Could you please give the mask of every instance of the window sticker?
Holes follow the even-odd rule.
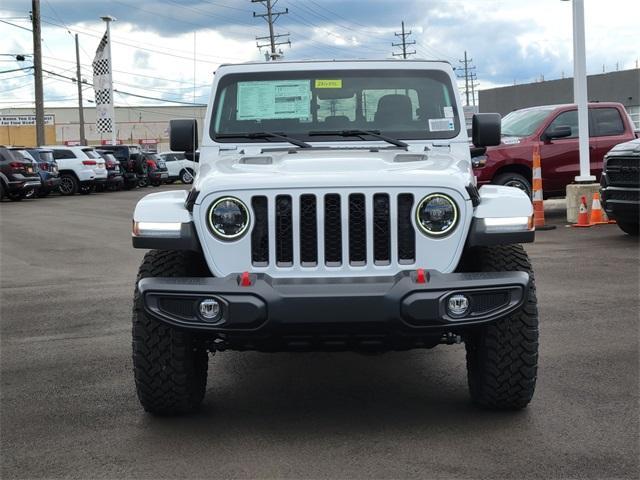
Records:
[[[429,119],[428,122],[430,132],[445,131],[454,131],[455,129],[454,120],[451,118],[443,118],[439,119]]]
[[[446,118],[453,118],[454,116],[453,106],[446,106],[444,107],[443,108],[443,116]]]
[[[237,120],[253,120],[294,118],[305,120],[310,118],[311,80],[282,80],[251,82],[238,82],[237,99]]]
[[[342,79],[315,79],[315,89],[338,89],[342,88]]]

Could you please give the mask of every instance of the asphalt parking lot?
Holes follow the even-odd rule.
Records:
[[[639,478],[638,292],[639,280],[639,244],[612,224],[589,229],[564,228],[561,210],[548,211],[548,220],[559,228],[538,233],[537,242],[528,248],[536,270],[541,324],[541,357],[537,392],[529,408],[520,412],[487,412],[472,407],[468,400],[463,345],[443,346],[430,350],[367,356],[355,354],[301,354],[219,353],[211,360],[207,396],[201,413],[181,418],[155,418],[142,412],[135,395],[131,362],[130,307],[137,266],[144,252],[130,248],[130,220],[135,201],[152,189],[0,204],[1,344],[1,478],[447,478]]]

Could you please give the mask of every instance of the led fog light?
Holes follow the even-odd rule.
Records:
[[[462,294],[456,294],[449,297],[447,303],[447,308],[448,314],[452,317],[459,318],[465,316],[469,311],[470,302],[468,297]]]
[[[220,302],[214,299],[205,299],[200,302],[199,307],[199,312],[203,319],[208,321],[212,321],[216,320],[220,317],[221,313],[221,307]]]

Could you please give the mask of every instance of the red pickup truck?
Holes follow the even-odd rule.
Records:
[[[502,119],[502,143],[494,147],[488,147],[482,156],[478,151],[472,160],[479,185],[490,183],[517,187],[531,194],[532,174],[532,153],[535,145],[539,145],[541,158],[544,197],[565,196],[566,185],[572,183],[579,170],[578,126],[576,105],[563,105],[541,106],[512,111]],[[602,170],[604,155],[614,146],[635,138],[634,127],[629,116],[622,105],[618,103],[589,103],[589,143],[591,172],[599,181]]]

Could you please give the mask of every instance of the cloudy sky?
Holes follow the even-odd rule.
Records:
[[[446,59],[457,67],[466,50],[474,65],[480,89],[572,75],[571,2],[550,0],[279,0],[275,10],[290,10],[276,22],[276,33],[290,33],[291,46],[281,46],[286,59],[349,58],[391,58],[402,20],[411,31],[417,58]],[[220,64],[264,59],[256,45],[255,37],[268,35],[266,22],[252,13],[264,13],[263,5],[248,0],[41,0],[45,99],[47,105],[73,105],[76,100],[75,85],[67,77],[75,77],[74,33],[79,34],[83,78],[91,82],[90,64],[104,29],[100,16],[110,14],[118,19],[112,26],[115,88],[122,92],[180,102],[206,102],[213,70]],[[588,73],[635,68],[640,56],[640,37],[639,32],[640,0],[585,0]],[[27,0],[2,0],[0,9],[0,108],[33,106],[33,80],[28,71],[3,72],[32,65],[30,56],[18,63],[11,55],[32,53],[29,13],[32,3]],[[146,105],[160,102],[121,93],[116,95],[116,105]],[[86,98],[93,99],[92,89],[85,86]]]

